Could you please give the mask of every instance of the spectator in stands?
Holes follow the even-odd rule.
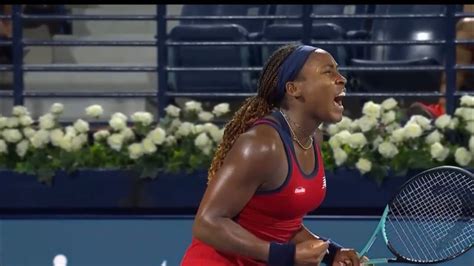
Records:
[[[303,216],[319,206],[325,197],[326,186],[323,162],[320,148],[322,137],[318,127],[322,122],[334,123],[341,120],[343,111],[342,101],[345,91],[346,79],[338,72],[336,63],[331,55],[322,49],[301,45],[287,45],[274,52],[265,65],[258,83],[258,94],[246,100],[225,128],[223,139],[216,152],[209,171],[209,184],[199,208],[193,227],[193,240],[180,265],[270,265],[319,265],[320,260],[330,265],[359,265],[368,258],[359,259],[354,249],[347,249],[325,238],[312,233],[302,224]]]
[[[421,114],[431,118],[436,118],[445,113],[446,98],[442,97],[437,104],[427,104],[419,102],[414,103],[409,110],[410,114]],[[465,17],[458,21],[456,28],[456,39],[469,40],[474,40],[474,17]],[[474,64],[474,44],[458,44],[456,47],[456,64]],[[456,91],[464,87],[471,90],[474,89],[474,76],[472,72],[466,71],[456,71]],[[441,94],[446,92],[446,75],[443,73],[440,90]],[[474,5],[464,5],[463,11],[467,13],[474,13]]]

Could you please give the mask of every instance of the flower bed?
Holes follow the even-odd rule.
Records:
[[[80,169],[115,169],[136,171],[141,178],[149,177],[153,178],[163,173],[191,172],[208,168],[214,151],[222,138],[224,127],[213,122],[215,117],[221,117],[229,112],[229,104],[222,103],[205,110],[200,102],[190,101],[182,108],[172,105],[166,107],[166,115],[156,123],[153,115],[147,112],[136,112],[129,117],[121,113],[112,114],[106,127],[91,129],[90,122],[97,122],[103,114],[102,106],[91,105],[85,109],[86,118],[77,120],[69,125],[64,126],[59,122],[64,105],[57,103],[52,106],[49,113],[43,115],[36,121],[31,118],[27,109],[22,106],[15,106],[10,117],[0,117],[0,168],[12,171],[36,176],[42,182],[52,184],[52,178],[58,170],[72,173]],[[402,176],[410,169],[425,169],[439,165],[456,165],[466,168],[474,168],[474,96],[463,96],[453,116],[445,115],[433,120],[420,116],[404,117],[396,101],[391,98],[377,104],[371,101],[364,104],[362,117],[353,120],[347,117],[337,124],[323,126],[323,130],[328,140],[321,145],[327,171],[333,171],[340,167],[356,169],[363,175],[375,179],[380,185],[389,173]]]

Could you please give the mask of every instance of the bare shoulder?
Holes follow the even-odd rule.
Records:
[[[217,174],[221,177],[226,176],[230,177],[230,173],[232,173],[232,178],[243,179],[250,179],[260,184],[267,182],[271,178],[277,175],[278,168],[274,165],[281,160],[283,146],[278,133],[275,129],[268,125],[257,125],[246,132],[240,135],[233,145],[225,159],[222,167]]]
[[[254,157],[251,159],[258,159],[264,157],[268,160],[275,156],[279,149],[281,145],[280,137],[278,133],[275,129],[268,125],[259,125],[254,127],[248,131],[240,135],[236,141],[234,145],[235,150],[239,151],[245,157]]]

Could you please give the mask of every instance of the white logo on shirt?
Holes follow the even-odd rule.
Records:
[[[305,188],[303,187],[297,187],[294,191],[295,194],[302,194],[306,192]]]
[[[326,187],[326,179],[324,175],[323,177],[323,181],[322,188],[325,189]]]

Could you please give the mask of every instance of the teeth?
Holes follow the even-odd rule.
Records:
[[[341,91],[341,93],[336,96],[338,97],[344,97],[346,94],[344,90],[342,93]]]

